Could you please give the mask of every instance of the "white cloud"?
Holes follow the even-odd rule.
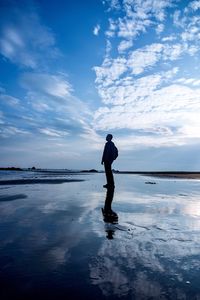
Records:
[[[185,50],[184,48],[181,44],[177,44],[169,45],[167,43],[163,49],[163,59],[166,60],[170,60],[172,61],[178,59]]]
[[[117,25],[115,21],[111,19],[109,19],[109,28],[106,32],[106,34],[105,32],[106,36],[111,38],[112,36],[113,38],[117,29]]]
[[[98,150],[102,148],[102,139],[99,135],[92,127],[87,124],[84,124],[83,129],[84,127],[84,133],[80,134],[80,137],[84,139],[88,142],[90,143],[90,145],[91,149],[96,150]]]
[[[49,111],[53,111],[53,108],[49,105],[47,103],[37,102],[33,102],[32,105],[33,109],[40,112]]]
[[[197,122],[196,127],[194,124],[184,125],[179,129],[179,133],[182,135],[191,139],[192,138],[198,138],[200,137],[199,132],[199,125]]]
[[[101,86],[100,90],[100,94],[104,103],[113,105],[110,107],[102,107],[97,110],[94,117],[94,126],[96,130],[101,130],[105,131],[127,129],[137,131],[133,143],[144,146],[175,145],[188,143],[188,139],[196,138],[200,138],[200,132],[197,130],[192,130],[192,128],[199,128],[200,124],[198,116],[200,112],[199,100],[200,94],[200,89],[192,89],[186,86],[186,84],[198,86],[199,80],[191,78],[187,79],[183,78],[178,79],[179,84],[171,84],[166,85],[179,70],[175,67],[172,71],[151,75],[137,79],[130,77],[123,78],[117,81],[109,87]],[[127,142],[127,148],[130,143],[125,137],[125,142]]]
[[[178,27],[184,27],[186,19],[187,18],[181,18],[181,12],[180,10],[176,10],[173,15],[173,21],[174,25],[176,25]]]
[[[132,73],[136,75],[141,73],[144,72],[145,68],[155,65],[155,64],[161,57],[161,53],[164,47],[162,44],[153,44],[140,49],[133,51],[128,60],[128,64],[132,71]]]
[[[0,111],[0,125],[4,124],[5,123],[3,119],[4,118],[3,113],[4,112]]]
[[[68,135],[69,135],[69,133],[65,131],[57,130],[50,128],[42,128],[38,129],[39,132],[48,136],[55,137],[62,137]]]
[[[195,11],[199,9],[200,9],[200,1],[198,0],[194,1],[192,1],[189,3],[189,7],[193,9]]]
[[[49,58],[57,56],[59,52],[58,51],[55,46],[55,40],[53,35],[51,31],[41,23],[40,19],[34,9],[29,8],[29,11],[25,9],[19,12],[17,9],[11,8],[8,12],[12,15],[12,19],[7,18],[7,19],[3,26],[2,31],[0,38],[0,53],[12,62],[18,65],[34,69],[40,65],[43,65],[43,58],[45,54],[45,61]]]
[[[199,26],[195,25],[193,26],[188,26],[185,31],[181,34],[181,37],[183,41],[193,41],[197,39],[198,41],[200,38],[200,31]],[[199,20],[199,25],[200,23],[200,18]]]
[[[35,90],[46,94],[52,96],[60,98],[65,98],[71,95],[72,89],[71,85],[69,83],[63,75],[53,75],[41,73],[24,73],[21,79],[21,86],[29,90]]]
[[[26,104],[32,111],[35,117],[35,124],[33,124],[32,120],[26,122],[33,128],[34,133],[38,131],[46,136],[59,137],[63,138],[68,133],[77,137],[85,133],[85,138],[88,131],[91,127],[90,123],[92,118],[92,113],[88,105],[76,97],[72,95],[72,89],[66,78],[65,74],[56,74],[54,75],[46,73],[32,73],[24,73],[20,81],[21,85],[26,91]]]
[[[99,95],[104,105],[95,111],[93,125],[96,130],[118,132],[123,139],[121,132],[131,132],[128,136],[124,134],[124,147],[130,145],[130,150],[133,145],[144,146],[162,146],[183,145],[200,138],[200,134],[197,129],[200,125],[198,118],[200,108],[198,100],[200,96],[199,80],[196,76],[177,78],[178,72],[188,74],[187,67],[200,49],[199,36],[200,17],[194,11],[198,9],[198,1],[191,2],[186,9],[175,10],[178,6],[176,1],[132,0],[122,0],[121,5],[121,14],[116,14],[116,20],[113,16],[110,22],[107,39],[112,47],[101,65],[94,68],[96,75],[96,83]],[[173,22],[171,30],[165,22],[166,15],[169,11],[168,22]],[[188,65],[182,60],[188,55]],[[153,36],[152,29],[158,34]],[[143,39],[139,38],[143,33]],[[133,142],[129,142],[132,137]]]
[[[189,43],[188,48],[193,47],[198,47],[198,51],[200,48],[199,42],[200,36],[200,28],[199,30],[200,22],[200,18],[196,11],[200,2],[198,1],[191,1],[184,11],[184,14],[181,10],[175,11],[173,19],[174,19],[174,25],[180,28],[181,30],[180,35],[183,42],[187,42]],[[193,10],[191,14],[191,9]]]
[[[174,68],[167,72],[155,74],[150,75],[135,79],[129,76],[118,80],[112,85],[108,87],[101,84],[99,88],[99,93],[104,103],[107,104],[117,105],[122,104],[129,103],[133,101],[139,97],[145,97],[152,94],[153,91],[164,83],[169,81],[178,71],[178,68]]]
[[[129,39],[133,39],[139,35],[139,33],[145,32],[147,27],[151,25],[151,21],[149,20],[137,20],[137,21],[130,19],[124,19],[126,20],[119,19],[119,28],[118,35],[119,37]]]
[[[129,151],[138,150],[146,148],[160,148],[162,147],[167,148],[175,146],[182,146],[189,142],[180,134],[178,138],[177,139],[177,135],[172,135],[170,130],[166,127],[155,127],[157,128],[152,128],[152,129],[156,135],[152,136],[144,133],[143,135],[137,135],[135,132],[134,134],[130,133],[129,135],[121,137],[120,138],[117,143],[119,149],[123,149],[123,151]],[[149,132],[150,134],[150,129]]]
[[[187,87],[180,85],[171,85],[159,89],[151,90],[151,92],[143,86],[143,93],[132,98],[132,103],[131,101],[123,105],[117,105],[113,107],[98,111],[95,116],[95,122],[97,129],[103,130],[114,129],[120,129],[124,128],[131,129],[156,132],[158,127],[162,127],[171,128],[171,127],[178,128],[186,124],[199,124],[198,117],[197,117],[200,111],[199,101],[198,100],[200,96],[200,88],[194,91]]]
[[[110,85],[119,78],[127,72],[130,72],[130,75],[138,75],[146,71],[156,65],[160,61],[164,60],[172,61],[177,59],[185,52],[189,52],[189,48],[185,48],[180,44],[174,44],[172,45],[168,44],[154,43],[138,49],[133,51],[129,51],[129,54],[127,58],[124,56],[113,59],[106,57],[101,67],[96,66],[94,69],[96,73],[96,83],[98,83],[101,89],[101,85],[105,87]]]
[[[192,82],[193,86],[200,86],[200,80],[196,80],[196,79]]]
[[[94,67],[94,69],[96,73],[97,76],[96,83],[103,83],[103,85],[107,85],[111,84],[114,80],[118,79],[127,69],[126,63],[126,59],[124,58],[120,58],[120,57],[116,59],[105,59],[101,67]]]
[[[5,127],[5,126],[2,128],[0,128],[0,136],[4,138],[7,138],[11,136],[21,135],[25,135],[30,134],[30,132],[24,129],[18,128],[14,126],[10,126],[10,125]]]
[[[163,22],[165,18],[165,8],[172,6],[173,1],[169,0],[163,0],[159,1],[147,0],[124,0],[122,2],[123,10],[125,13],[124,17],[120,17],[116,23],[115,21],[115,31],[118,27],[118,36],[124,38],[130,39],[134,39],[140,34],[146,32],[147,28],[155,23],[154,19],[160,22]],[[156,26],[158,32],[162,32],[164,24],[160,24]],[[112,9],[115,7],[111,5]],[[109,33],[113,32],[109,30]]]
[[[139,79],[134,80],[129,77],[126,77],[116,82],[116,85],[113,85],[109,87],[102,87],[100,90],[100,94],[104,103],[107,104],[119,105],[129,103],[133,101],[139,97],[144,97],[152,93],[153,90],[160,85],[162,77],[159,75],[151,75],[149,76],[143,77]]]
[[[186,44],[186,48],[185,48],[187,53],[191,56],[194,56],[196,53],[197,55],[200,49],[199,46],[191,45]]]
[[[159,24],[156,28],[156,33],[159,34],[163,32],[164,30],[164,24]]]
[[[3,33],[3,35],[0,40],[0,50],[1,54],[10,60],[11,62],[26,66],[27,67],[35,68],[37,65],[36,60],[34,57],[33,53],[29,53],[28,49],[26,49],[25,45],[22,41],[21,33],[17,32],[18,31],[14,28],[9,27],[11,28],[6,28]]]
[[[184,77],[177,79],[176,82],[179,83],[186,85],[195,86],[200,86],[200,79],[192,78],[182,78]]]
[[[6,94],[1,94],[1,91],[0,93],[0,100],[4,101],[6,103],[11,106],[16,106],[20,104],[20,99],[17,98]]]
[[[112,45],[110,41],[108,39],[106,42],[106,49],[105,53],[106,51],[105,58],[109,58],[111,50],[112,50]]]
[[[93,32],[93,34],[97,36],[98,36],[100,29],[100,25],[98,24],[94,27]]]
[[[132,73],[136,75],[146,71],[146,69],[155,65],[161,60],[165,60],[172,61],[178,59],[181,55],[183,52],[188,51],[187,47],[186,49],[180,44],[172,44],[174,45],[157,43],[158,44],[151,44],[139,49],[132,52],[127,62],[127,65],[132,69]]]
[[[176,38],[175,36],[171,35],[172,36],[167,36],[162,38],[162,41],[165,42],[171,42],[177,39]]]
[[[120,1],[118,0],[106,0],[102,2],[104,3],[108,3],[108,4],[110,8],[110,9],[114,9],[119,10],[121,8],[120,3]]]
[[[124,3],[124,7],[128,16],[134,16],[135,13],[137,17],[141,19],[146,19],[153,16],[154,17],[159,21],[163,21],[165,17],[165,10],[166,8],[171,6],[173,2],[174,1],[168,0],[162,0],[158,1],[150,0],[124,0],[123,3]]]
[[[106,33],[108,37],[113,37],[118,29],[118,36],[123,38],[130,39],[128,40],[133,39],[137,36],[138,36],[140,32],[145,32],[147,27],[151,25],[153,23],[149,20],[150,19],[145,17],[148,10],[143,3],[138,3],[141,1],[124,1],[126,0],[122,1],[123,11],[125,11],[125,15],[124,17],[120,17],[117,21],[110,19],[110,24],[109,29]],[[111,7],[112,9],[117,8],[118,10],[118,5],[117,7],[111,3]],[[142,1],[146,3],[149,1]]]
[[[121,41],[118,47],[118,51],[121,53],[130,48],[133,46],[133,42],[130,40],[124,40],[122,41]]]

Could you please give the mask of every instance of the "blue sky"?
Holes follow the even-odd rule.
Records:
[[[106,134],[112,133],[119,152],[119,157],[113,167],[120,170],[200,170],[199,150],[200,146],[200,83],[199,66],[200,44],[200,0],[189,1],[167,0],[100,0],[74,1],[4,1],[0,2],[0,149],[0,166],[9,166],[56,168],[102,168],[100,162]]]

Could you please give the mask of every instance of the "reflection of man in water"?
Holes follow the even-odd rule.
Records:
[[[112,204],[114,193],[114,187],[108,187],[107,190],[106,197],[105,201],[104,208],[102,208],[103,219],[105,223],[105,225],[106,237],[109,239],[113,239],[116,228],[113,226],[116,224],[118,224],[118,217],[117,213],[112,210]],[[109,227],[112,223],[113,227]],[[108,226],[107,227],[107,222],[110,225]]]
[[[113,137],[112,134],[108,134],[106,137],[106,141],[107,141],[104,148],[101,164],[104,164],[105,172],[106,174],[107,184],[103,186],[106,188],[110,187],[114,187],[114,180],[112,170],[112,165],[113,161],[117,158],[118,154],[118,150],[115,146],[113,142],[111,141]]]

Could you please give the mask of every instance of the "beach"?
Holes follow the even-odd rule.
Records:
[[[200,274],[199,265],[200,253],[199,249],[200,239],[200,187],[199,174],[195,173],[142,174],[115,173],[115,188],[112,201],[112,209],[118,215],[114,222],[110,219],[106,219],[102,212],[107,194],[107,190],[102,187],[105,182],[105,173],[35,172],[13,172],[0,171],[0,300],[15,299],[121,299],[200,299],[199,278]]]
[[[148,176],[152,177],[171,178],[188,179],[200,179],[200,172],[196,172],[180,171],[153,171],[155,172],[149,171],[134,171],[136,172],[128,171],[118,171],[117,174],[131,174]]]

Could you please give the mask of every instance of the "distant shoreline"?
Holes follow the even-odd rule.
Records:
[[[18,167],[0,167],[0,171],[23,171],[23,169]]]
[[[116,174],[144,175],[148,176],[166,178],[195,179],[200,179],[200,171],[123,171],[113,170],[113,173]],[[57,173],[59,174],[64,172],[73,174],[94,173],[102,173],[105,171],[98,171],[94,169],[86,170],[80,170],[78,171],[66,169],[54,169],[56,170],[50,169],[39,169],[33,168],[25,169],[21,168],[11,167],[6,168],[4,167],[5,168],[0,168],[0,170],[7,171],[29,171],[38,172]]]
[[[139,171],[134,172],[128,171],[120,171],[115,173],[120,174],[132,174],[145,175],[155,177],[168,178],[172,178],[195,179],[200,179],[200,172],[194,171],[193,172],[187,171],[150,171],[152,172],[148,171],[143,172]]]

